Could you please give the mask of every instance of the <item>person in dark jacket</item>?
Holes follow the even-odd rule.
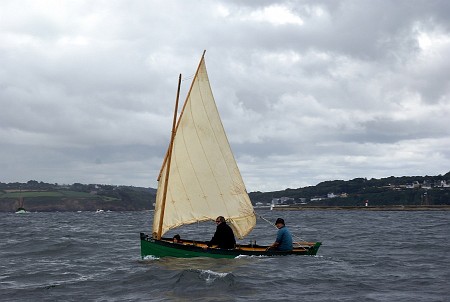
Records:
[[[218,216],[220,217],[217,217],[215,223],[216,221],[217,227],[215,233],[211,240],[207,243],[208,247],[210,247],[214,245],[216,245],[220,248],[225,249],[231,249],[235,247],[236,242],[233,231],[229,225],[228,226],[225,219],[223,216]]]

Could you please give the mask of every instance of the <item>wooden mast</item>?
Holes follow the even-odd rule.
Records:
[[[165,178],[164,188],[163,192],[161,208],[159,224],[157,234],[157,239],[160,240],[161,238],[162,228],[165,209],[165,205],[167,196],[167,190],[168,186],[169,174],[171,162],[171,158],[173,146],[173,142],[175,137],[176,129],[177,112],[178,108],[179,96],[180,92],[181,80],[182,75],[180,73],[179,77],[177,93],[174,113],[172,129],[171,139],[167,156],[167,166]]]

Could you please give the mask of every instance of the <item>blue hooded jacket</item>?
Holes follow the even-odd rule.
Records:
[[[293,248],[293,241],[292,236],[287,227],[283,226],[283,227],[279,229],[277,234],[276,241],[276,242],[280,244],[277,246],[277,250],[284,251],[291,251]]]

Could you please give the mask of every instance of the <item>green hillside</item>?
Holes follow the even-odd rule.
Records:
[[[450,171],[444,175],[432,176],[416,176],[390,177],[378,179],[354,178],[356,179],[346,181],[342,180],[326,181],[315,186],[271,192],[253,192],[249,194],[253,203],[259,202],[265,204],[270,203],[274,200],[284,200],[284,203],[290,204],[295,203],[305,203],[309,205],[326,206],[359,206],[364,205],[367,200],[371,206],[384,205],[450,205]]]
[[[19,201],[23,200],[23,206],[29,211],[94,211],[98,209],[118,211],[129,211],[146,210],[152,208],[155,199],[156,189],[125,186],[118,186],[91,184],[88,185],[77,183],[70,185],[64,185],[44,183],[32,180],[25,183],[0,183],[0,211],[7,212],[15,211],[19,205]]]
[[[294,189],[289,188],[281,191],[267,192],[254,192],[248,193],[253,204],[280,202],[287,204],[307,204],[311,206],[363,206],[366,201],[372,206],[395,205],[450,205],[450,171],[444,175],[432,176],[415,176],[391,177],[376,179],[356,178],[348,181],[340,180],[326,181],[313,186]],[[31,180],[26,183],[0,183],[0,212],[13,212],[19,207],[19,200],[23,200],[24,206],[28,211],[94,211],[98,209],[117,211],[136,211],[152,209],[156,194],[156,190],[152,188],[75,183],[71,185],[52,184]]]

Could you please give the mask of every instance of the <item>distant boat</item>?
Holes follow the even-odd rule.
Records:
[[[274,210],[272,209],[277,208],[289,207],[291,205],[287,204],[273,204],[273,202],[270,206],[270,210]]]
[[[25,208],[19,207],[16,211],[15,213],[18,214],[29,213]]]
[[[261,202],[257,202],[253,207],[255,208],[253,209],[267,209],[271,207],[271,205],[262,203]]]
[[[238,245],[233,249],[223,249],[207,246],[207,241],[195,241],[182,238],[182,243],[174,243],[171,238],[162,238],[167,231],[184,225],[200,222],[213,221],[219,216],[225,216],[236,237],[241,239],[253,229],[256,223],[256,216],[228,141],[212,94],[203,54],[178,120],[177,111],[181,79],[180,74],[170,143],[159,175],[152,234],[141,233],[141,256],[172,257],[196,257],[233,258],[240,255],[315,255],[320,247],[321,242],[299,242],[292,251],[283,251],[269,250],[267,246],[251,245]]]
[[[22,196],[19,197],[19,202],[18,207],[15,212],[17,214],[29,213],[28,212],[24,207],[24,203],[23,198]],[[21,194],[21,190],[20,193]]]
[[[101,213],[105,211],[102,209],[98,209],[97,208],[96,213]]]

